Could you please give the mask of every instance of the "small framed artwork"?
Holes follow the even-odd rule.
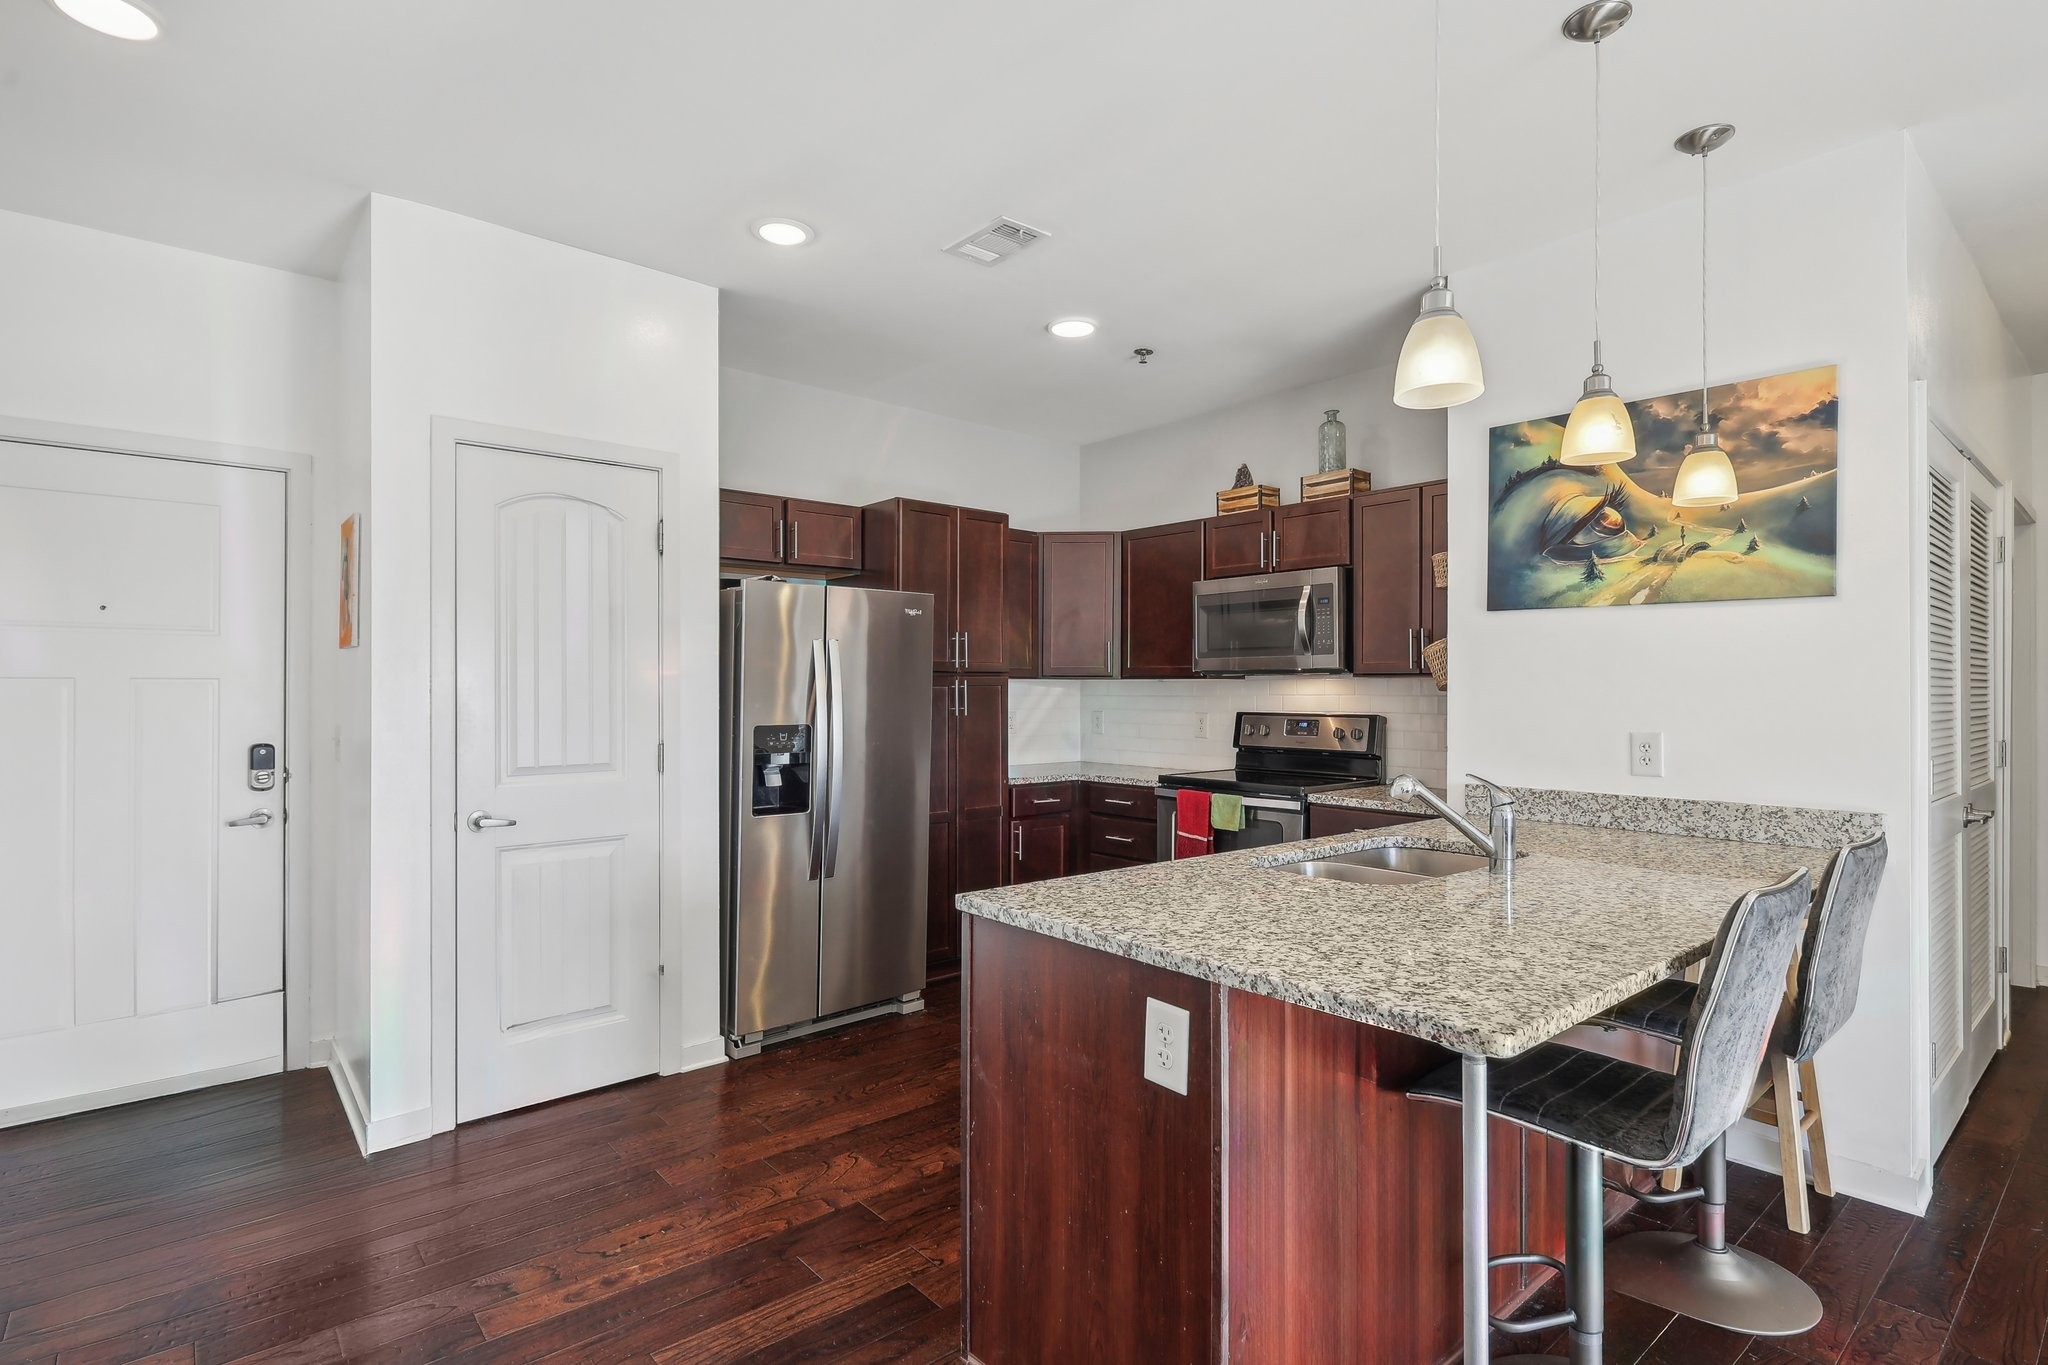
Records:
[[[359,595],[361,548],[361,513],[349,515],[341,524],[341,550],[339,586],[338,648],[354,648],[361,643],[361,624],[359,612]]]

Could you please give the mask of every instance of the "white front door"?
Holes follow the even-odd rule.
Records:
[[[1941,434],[1930,432],[1928,681],[1930,746],[1930,1009],[1934,1078],[1934,1151],[1941,1151],[2003,1039],[2005,857],[1996,819],[2001,803],[2004,661],[2001,503],[1997,487]]]
[[[464,1121],[652,1073],[658,1069],[659,661],[658,474],[650,470],[464,444],[456,461],[457,1117]]]
[[[280,472],[0,441],[0,1125],[281,1069],[283,1057],[285,475]],[[279,749],[270,789],[250,789],[250,747]]]

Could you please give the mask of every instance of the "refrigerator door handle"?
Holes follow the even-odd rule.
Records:
[[[830,674],[828,736],[829,753],[828,776],[828,817],[825,840],[823,875],[827,880],[835,875],[840,835],[840,814],[843,802],[845,762],[845,711],[839,642],[835,639],[825,645]]]
[[[814,780],[812,796],[809,881],[820,881],[825,874],[826,840],[830,822],[829,794],[831,778],[831,679],[825,641],[812,642],[812,676],[810,716],[814,759],[826,769]]]

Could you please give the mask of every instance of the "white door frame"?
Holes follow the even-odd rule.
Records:
[[[1912,1046],[1907,1060],[1915,1078],[1912,1101],[1916,1171],[1925,1184],[1949,1134],[1936,1132],[1933,1030],[1929,1000],[1932,970],[1930,886],[1932,832],[1926,817],[1931,804],[1929,707],[1926,640],[1929,603],[1928,478],[1932,463],[1929,435],[1938,433],[1995,487],[1994,534],[2012,542],[2014,497],[2011,486],[1933,413],[1928,382],[1916,379],[1909,389],[1910,445],[1913,457],[1911,501],[1915,540],[1911,601],[1913,654],[1913,784],[1915,820],[1912,843],[1915,872],[1912,888],[1910,937]],[[1995,740],[2009,742],[2011,735],[2011,554],[1993,565]],[[1992,827],[1996,891],[1993,907],[1994,950],[2011,944],[2011,766],[2009,762],[1995,764],[1999,814]],[[2006,1044],[2010,1009],[2009,974],[1994,973],[1993,989],[2000,1015],[1999,1049]]]
[[[654,470],[659,479],[659,519],[678,519],[682,455],[437,416],[431,422],[431,618],[431,809],[433,813],[431,906],[432,1002],[431,1131],[450,1131],[456,1126],[456,865],[457,859],[455,554],[457,446],[466,445]],[[667,973],[668,958],[682,945],[685,890],[679,843],[667,823],[682,808],[681,764],[668,764],[659,777],[662,809],[659,856],[659,937],[663,968],[659,991],[659,1068],[662,1075],[723,1061],[722,1039],[687,1048],[681,1043],[684,973]],[[664,743],[687,730],[680,686],[680,603],[693,586],[680,582],[680,556],[666,555],[659,561],[661,685],[660,730]],[[699,645],[715,649],[715,639]]]
[[[285,478],[285,730],[283,748],[287,780],[276,796],[286,815],[284,909],[284,1069],[295,1070],[326,1060],[312,1058],[310,933],[311,891],[310,839],[315,818],[311,778],[318,761],[310,745],[310,655],[315,586],[313,567],[314,458],[309,454],[168,436],[126,432],[0,414],[0,439],[110,454],[281,472]]]

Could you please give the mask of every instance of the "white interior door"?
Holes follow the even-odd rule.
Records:
[[[456,457],[457,1118],[463,1121],[652,1073],[658,1069],[659,663],[658,474],[649,470],[461,444]]]
[[[0,1123],[15,1122],[281,1069],[283,1056],[285,476],[280,472],[0,441],[0,1100]],[[262,743],[279,750],[271,789],[250,789],[249,749]]]
[[[2003,575],[2000,496],[1992,482],[1938,432],[1930,433],[1928,692],[1930,712],[1930,1012],[1933,1046],[1935,1151],[1941,1150],[2003,1038],[2005,859],[1995,823],[2003,777]]]

